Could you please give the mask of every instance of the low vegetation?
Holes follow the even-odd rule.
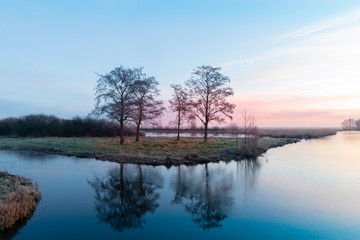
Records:
[[[0,135],[9,136],[32,137],[83,137],[87,136],[96,137],[112,137],[119,136],[119,132],[120,128],[118,124],[107,120],[101,119],[75,117],[71,119],[61,119],[51,115],[37,114],[32,114],[17,118],[7,118],[0,120]],[[126,136],[135,136],[135,128],[131,128],[130,126],[124,126],[123,133]]]
[[[334,128],[259,128],[259,136],[263,137],[286,138],[311,139],[314,138],[319,138],[333,135],[337,133],[340,129]]]
[[[7,229],[14,225],[18,221],[30,217],[33,213],[35,209],[37,202],[41,199],[41,195],[36,186],[32,184],[31,180],[20,176],[12,175],[6,172],[0,172],[0,231]]]
[[[188,154],[196,154],[203,157],[216,154],[225,148],[235,147],[235,139],[212,139],[207,144],[203,144],[200,138],[184,138],[184,140],[178,141],[170,138],[145,137],[139,142],[135,142],[135,139],[129,139],[124,142],[124,145],[120,146],[118,138],[99,138],[95,137],[73,138],[61,138],[57,137],[35,138],[5,137],[0,137],[0,149],[19,150],[38,150],[44,152],[67,153],[72,154],[88,152],[89,153],[100,153],[108,155],[144,157],[165,157],[169,156],[174,157],[183,157]]]
[[[91,158],[121,162],[137,163],[155,165],[165,165],[169,164],[173,165],[202,163],[207,162],[232,159],[232,155],[230,156],[224,153],[232,152],[236,150],[241,139],[229,138],[212,138],[205,144],[201,138],[185,138],[180,141],[170,138],[166,138],[144,137],[139,143],[134,140],[126,140],[123,145],[118,145],[118,138],[60,138],[56,137],[36,138],[0,137],[0,149],[7,150],[37,151],[45,153]],[[259,139],[259,151],[255,154],[261,154],[270,148],[280,146],[298,141],[298,139],[280,138],[271,138],[268,137]],[[246,157],[241,155],[238,157]]]

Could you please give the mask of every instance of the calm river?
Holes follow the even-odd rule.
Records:
[[[270,150],[256,161],[233,161],[187,167],[186,166],[166,168],[126,164],[122,165],[90,159],[82,159],[53,155],[45,155],[0,151],[0,170],[6,170],[11,173],[26,176],[37,182],[43,197],[34,215],[23,228],[16,229],[12,232],[0,233],[0,239],[24,239],[202,239],[352,239],[360,239],[360,134],[344,132],[327,138],[305,141]]]

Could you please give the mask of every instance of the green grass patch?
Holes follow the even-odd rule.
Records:
[[[220,153],[223,150],[229,148],[234,148],[236,145],[236,139],[212,139],[205,143],[199,138],[187,138],[180,141],[177,141],[172,138],[165,138],[143,137],[138,143],[131,139],[127,139],[124,145],[119,145],[119,138],[61,138],[57,137],[35,138],[22,138],[0,137],[0,149],[25,149],[30,150],[53,149],[68,153],[79,153],[83,152],[100,153],[111,155],[143,156],[156,157],[165,157],[169,156],[174,157],[182,157],[188,154],[196,154],[203,157]]]
[[[94,137],[72,138],[49,137],[41,138],[32,138],[0,137],[0,149],[21,150],[31,150],[43,152],[54,152],[58,151],[61,154],[92,153],[99,153],[114,156],[155,157],[155,158],[164,157],[175,157],[180,158],[190,154],[195,154],[201,157],[213,156],[218,154],[227,149],[236,149],[238,141],[242,139],[237,140],[232,138],[212,138],[205,144],[201,138],[184,138],[179,141],[169,137],[145,137],[141,138],[140,142],[135,142],[133,139],[127,138],[123,146],[119,144],[119,138],[102,138]],[[260,140],[260,148],[267,149],[275,146],[287,144],[288,138],[277,138],[265,137]]]

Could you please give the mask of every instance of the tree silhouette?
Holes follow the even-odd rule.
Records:
[[[157,88],[158,83],[154,77],[146,77],[144,73],[141,79],[135,81],[134,86],[134,97],[132,102],[131,111],[131,118],[136,125],[136,142],[139,142],[139,137],[140,127],[143,122],[148,123],[155,124],[155,119],[161,117],[165,109],[163,106],[163,101],[159,100],[156,100],[156,97],[159,96],[159,91]]]
[[[233,95],[233,89],[225,84],[230,83],[230,79],[219,72],[222,68],[209,66],[200,66],[192,72],[192,76],[186,82],[187,87],[189,88],[192,99],[191,103],[192,115],[201,121],[204,126],[204,142],[207,142],[208,126],[209,122],[214,121],[220,123],[224,122],[226,117],[232,119],[232,115],[235,105],[227,102],[226,98]]]
[[[357,123],[355,119],[350,119],[352,118],[348,119],[347,119],[342,122],[342,129],[344,130],[348,130],[352,131],[352,130],[356,129],[357,125]]]
[[[91,114],[97,116],[105,115],[110,119],[115,121],[120,124],[120,144],[124,144],[124,135],[123,131],[124,127],[124,123],[130,119],[131,107],[134,100],[134,83],[142,78],[142,68],[125,68],[121,66],[112,70],[111,72],[104,75],[99,75],[96,88],[95,96],[96,104],[94,109]]]
[[[172,112],[176,113],[176,120],[174,121],[177,128],[177,139],[179,142],[180,138],[180,127],[184,120],[192,120],[194,119],[192,115],[190,115],[190,111],[191,107],[190,102],[190,97],[188,93],[181,85],[177,84],[171,84],[171,88],[173,89],[172,99],[169,100],[170,106],[171,107],[169,107]]]

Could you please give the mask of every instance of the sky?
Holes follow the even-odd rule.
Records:
[[[253,0],[249,1],[221,0],[174,1],[146,0],[61,0],[0,0],[0,118],[37,113],[53,114],[64,119],[78,115],[85,116],[94,108],[94,89],[99,74],[104,74],[121,65],[125,67],[144,67],[144,72],[158,80],[162,99],[166,104],[171,95],[170,83],[184,83],[196,66],[205,65],[220,66],[223,74],[229,77],[235,94],[228,100],[236,105],[233,121],[238,122],[244,109],[254,114],[260,127],[338,127],[345,118],[360,118],[360,3],[356,0],[293,0]],[[161,121],[165,127],[174,115],[166,112]]]

